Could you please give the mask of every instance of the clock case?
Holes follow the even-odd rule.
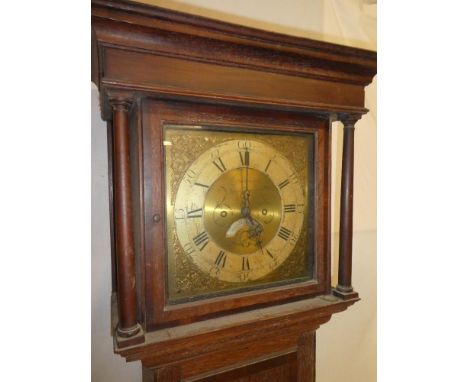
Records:
[[[132,110],[130,156],[133,160],[132,174],[142,174],[135,175],[133,191],[134,198],[133,209],[135,213],[134,233],[138,238],[135,248],[136,270],[137,280],[152,280],[137,286],[137,299],[142,313],[141,320],[146,330],[198,320],[233,311],[272,304],[330,292],[330,237],[329,233],[330,217],[329,203],[330,195],[330,141],[328,120],[303,113],[252,109],[240,107],[171,101],[163,101],[146,98]],[[251,291],[211,297],[183,303],[169,304],[166,287],[167,269],[166,258],[165,189],[163,131],[164,125],[192,125],[216,127],[223,131],[230,130],[270,134],[287,133],[314,134],[314,161],[308,165],[313,169],[308,187],[312,190],[314,198],[309,215],[315,219],[310,223],[312,230],[306,233],[309,245],[313,246],[314,279],[280,286],[257,288]],[[159,216],[158,221],[154,219],[155,214]]]
[[[342,311],[360,299],[351,284],[352,262],[352,246],[354,125],[367,110],[364,106],[364,89],[376,74],[376,53],[369,51],[263,31],[127,1],[92,0],[92,80],[99,89],[102,119],[108,122],[109,180],[112,258],[112,328],[115,350],[129,361],[139,360],[143,363],[143,381],[228,381],[251,376],[252,382],[265,377],[279,381],[310,381],[315,379],[315,331],[335,313]],[[316,172],[319,177],[316,208],[317,282],[293,285],[214,298],[173,307],[167,306],[164,288],[164,213],[163,152],[157,132],[164,120],[220,126],[235,124],[249,129],[310,131],[317,134]],[[330,277],[330,205],[331,123],[338,120],[344,124],[340,219],[340,247],[337,285],[332,288]]]

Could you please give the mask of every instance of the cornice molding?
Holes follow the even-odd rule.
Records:
[[[197,61],[215,63],[219,65],[240,67],[273,72],[296,76],[363,85],[369,84],[376,72],[376,52],[261,30],[182,13],[144,4],[126,1],[115,1],[93,0],[92,5],[93,28],[100,46],[105,46],[183,58]]]
[[[250,28],[134,2],[119,0],[92,0],[92,79],[101,91],[102,119],[110,119],[110,111],[106,93],[115,88],[134,94],[136,98],[147,97],[230,104],[235,105],[321,113],[365,114],[367,110],[364,106],[364,87],[372,81],[377,69],[376,52]]]

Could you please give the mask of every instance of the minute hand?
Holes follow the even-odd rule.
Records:
[[[249,189],[248,186],[249,181],[248,177],[249,171],[249,166],[247,160],[246,161],[246,183],[245,181],[246,185],[246,189],[247,193]],[[246,151],[245,157],[248,158],[248,151]]]
[[[249,168],[247,159],[245,159],[244,162],[246,171],[245,180],[242,191],[242,216],[246,217],[251,214],[250,213],[250,207],[249,198],[250,194],[248,184],[249,180],[248,179],[248,170]],[[248,158],[248,151],[245,151],[246,155],[245,158]]]

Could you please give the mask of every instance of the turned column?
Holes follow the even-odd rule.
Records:
[[[343,115],[339,117],[344,125],[343,134],[342,175],[341,180],[340,211],[339,253],[339,260],[338,283],[334,292],[337,296],[347,299],[357,297],[357,293],[353,292],[352,282],[352,248],[353,226],[353,193],[354,171],[354,134],[355,124],[360,117],[357,115]]]
[[[126,98],[115,97],[109,99],[112,110],[113,120],[112,127],[113,131],[114,191],[114,214],[115,220],[114,224],[115,240],[116,266],[118,313],[119,322],[117,330],[118,342],[129,344],[130,337],[138,337],[142,335],[142,331],[137,319],[137,305],[136,292],[134,242],[132,220],[130,164],[129,137],[129,123],[128,112],[133,100]]]

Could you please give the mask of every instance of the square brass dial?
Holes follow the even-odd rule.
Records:
[[[314,279],[314,239],[313,235],[314,217],[314,134],[274,134],[261,131],[246,132],[246,129],[237,129],[205,126],[165,125],[164,129],[167,259],[167,287],[169,303],[177,303],[293,283]]]

